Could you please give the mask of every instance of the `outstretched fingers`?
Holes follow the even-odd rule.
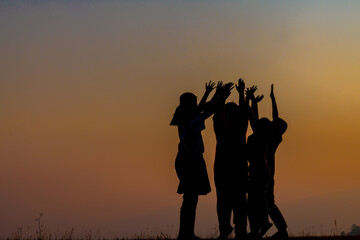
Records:
[[[235,85],[237,90],[240,94],[241,91],[243,93],[245,89],[245,83],[241,78],[238,80],[238,84],[236,85]]]
[[[258,95],[255,99],[256,102],[259,102],[263,99],[264,95]]]
[[[211,92],[215,87],[215,83],[210,80],[209,82],[205,84],[206,91]]]
[[[257,86],[251,86],[251,87],[246,89],[246,95],[249,99],[253,100],[255,98],[254,95],[255,91],[257,90]]]

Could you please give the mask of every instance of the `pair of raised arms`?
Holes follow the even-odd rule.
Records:
[[[225,84],[220,80],[216,85],[215,82],[210,81],[205,84],[205,93],[203,97],[200,102],[199,106],[203,106],[206,102],[206,100],[210,93],[216,88],[216,92],[211,100],[212,101],[219,97],[224,99],[224,100],[228,98],[231,94],[231,90],[234,88],[234,83],[230,82]],[[237,84],[235,84],[236,89],[239,94],[239,105],[248,104],[250,99],[252,103],[252,107],[257,113],[257,103],[261,101],[264,97],[264,95],[260,95],[254,96],[258,86],[253,86],[245,89],[245,83],[243,79],[239,79]],[[273,119],[278,119],[278,112],[274,94],[273,85],[272,83],[271,88],[270,96],[272,101]],[[246,98],[244,97],[246,94]]]
[[[234,87],[234,83],[230,82],[225,84],[221,81],[219,81],[216,86],[215,82],[210,81],[204,85],[206,90],[204,95],[209,95],[212,90],[216,88],[216,92],[214,96],[222,95],[222,94],[226,96],[227,97],[230,95],[231,91]],[[244,92],[246,95],[246,100],[250,100],[254,101],[259,102],[263,99],[264,95],[259,95],[255,97],[254,93],[256,92],[257,88],[257,86],[253,86],[249,88],[246,88],[246,92],[245,89],[245,82],[241,79],[239,79],[237,84],[235,86],[237,90],[240,94],[244,96]],[[271,92],[270,96],[272,97],[274,96],[273,91],[273,85],[271,85]]]

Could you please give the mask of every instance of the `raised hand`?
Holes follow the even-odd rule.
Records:
[[[220,93],[223,87],[223,82],[222,81],[218,81],[217,85],[216,86],[216,90],[214,95],[213,98],[217,98],[215,97],[219,96]]]
[[[243,93],[245,89],[245,83],[241,78],[240,80],[239,78],[238,83],[239,84],[235,85],[237,90],[239,93]]]
[[[234,83],[230,82],[228,83],[226,83],[224,87],[226,89],[230,90],[231,91],[234,87]]]
[[[207,102],[206,102],[208,97],[210,93],[215,87],[215,83],[211,81],[207,82],[209,83],[205,83],[205,89],[206,89],[204,94],[198,106],[199,106],[200,112],[205,109],[205,106]]]
[[[264,95],[257,95],[259,96],[255,97],[254,101],[258,103],[259,102],[263,99]]]
[[[230,82],[228,83],[226,83],[223,88],[223,93],[225,97],[226,98],[230,96],[231,92],[231,91],[234,87],[234,83]]]
[[[206,92],[210,92],[209,93],[215,88],[215,83],[210,80],[209,82],[205,84]]]
[[[271,86],[271,91],[270,95],[272,103],[272,111],[273,121],[278,119],[279,117],[279,115],[276,102],[273,88],[273,83]]]
[[[271,84],[271,91],[270,96],[271,98],[275,98],[273,88],[273,84]]]
[[[250,91],[254,93],[255,93],[256,89],[257,91],[257,86],[253,85],[254,86],[250,87]]]
[[[257,89],[257,86],[253,86],[251,87],[246,89],[246,97],[249,99],[254,100],[255,97],[254,94]]]

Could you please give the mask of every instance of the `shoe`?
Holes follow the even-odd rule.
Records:
[[[284,231],[280,231],[276,232],[273,236],[272,235],[270,239],[273,240],[284,240],[289,238],[288,233],[286,230],[282,230]]]
[[[272,223],[268,222],[264,225],[266,226],[262,226],[260,230],[260,235],[261,237],[265,235],[265,234],[273,225]]]

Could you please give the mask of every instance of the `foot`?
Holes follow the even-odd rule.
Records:
[[[260,233],[257,233],[251,232],[247,234],[247,239],[252,240],[258,240],[262,238],[259,234]]]
[[[194,234],[192,239],[195,240],[202,240],[202,239],[195,235]]]
[[[233,229],[234,228],[230,227],[225,231],[222,231],[220,235],[217,239],[218,240],[224,240],[228,239],[229,235],[232,233]]]
[[[289,238],[288,233],[286,230],[281,230],[283,231],[279,231],[277,232],[272,236],[271,237],[272,240],[284,240]]]
[[[215,240],[227,240],[230,234],[226,235],[221,235]]]
[[[272,223],[268,222],[265,224],[263,224],[265,225],[261,227],[260,231],[260,235],[261,237],[265,235],[265,234],[273,225]]]
[[[189,236],[180,235],[182,236],[178,236],[177,240],[203,240],[195,235],[187,235]]]
[[[249,238],[248,239],[248,234],[246,233],[242,234],[235,234],[235,240],[248,240]]]

